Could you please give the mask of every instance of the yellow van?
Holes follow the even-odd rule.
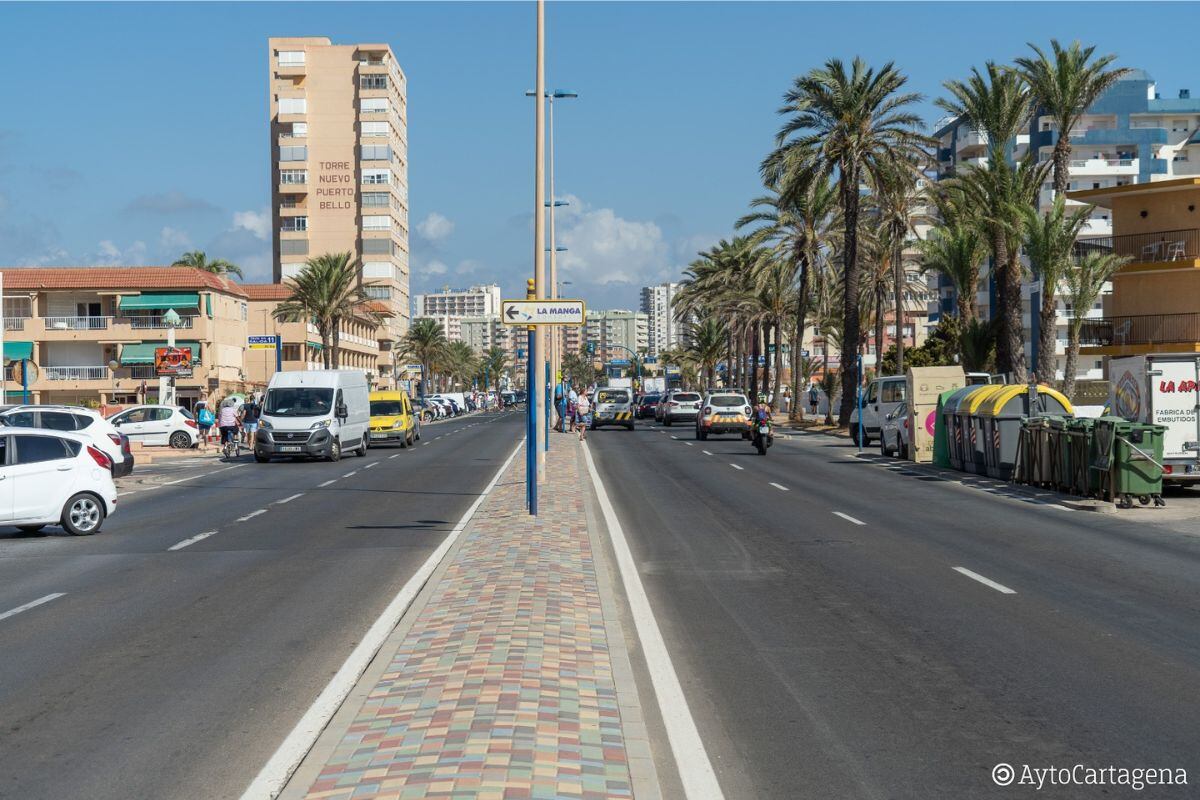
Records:
[[[397,441],[404,447],[413,445],[415,441],[420,439],[419,424],[414,416],[411,401],[407,393],[402,391],[372,391],[369,397],[370,410],[369,435],[372,444]]]

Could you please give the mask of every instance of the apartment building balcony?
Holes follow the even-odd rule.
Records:
[[[1086,353],[1116,355],[1182,349],[1189,351],[1200,350],[1200,312],[1128,316],[1114,316],[1085,320],[1081,330],[1081,343],[1089,348]]]
[[[1076,255],[1091,251],[1111,252],[1130,258],[1129,266],[1150,265],[1160,269],[1163,265],[1182,267],[1200,267],[1200,229],[1182,229],[1158,232],[1091,238],[1078,242],[1075,247]]]
[[[1080,175],[1097,176],[1109,176],[1138,175],[1140,168],[1140,159],[1133,158],[1099,157],[1100,158],[1072,159],[1069,163],[1072,178]]]
[[[96,381],[110,378],[111,374],[108,365],[86,365],[84,366],[62,366],[44,367],[42,370],[45,380],[53,382],[70,381],[78,382],[85,381]]]
[[[968,130],[965,135],[958,137],[956,141],[956,152],[959,157],[981,156],[986,150],[988,143],[988,138],[986,134],[975,130]]]
[[[23,338],[40,341],[53,342],[83,341],[106,342],[136,341],[146,338],[148,331],[155,331],[151,338],[166,338],[167,325],[161,314],[129,316],[40,316],[6,319],[5,330],[21,332]],[[208,332],[206,318],[198,315],[180,316],[175,330]]]

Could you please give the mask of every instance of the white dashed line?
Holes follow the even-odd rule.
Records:
[[[54,600],[65,595],[67,593],[52,593],[20,606],[0,614],[0,620],[3,620]]]
[[[323,488],[332,484],[336,482],[337,479],[331,479],[319,484],[318,488]]]
[[[237,464],[208,472],[171,481],[165,482],[161,485],[173,485],[192,480],[209,475],[215,474],[244,466],[247,464]]]
[[[706,455],[712,456],[714,454],[713,453],[707,450],[702,450],[702,452]]]
[[[768,484],[782,491],[790,491],[787,487],[777,483],[772,482]]]
[[[378,465],[379,462],[372,462],[364,467],[364,469],[369,469],[374,467]]]
[[[429,441],[425,441],[421,443],[423,446],[427,446],[431,443]]]
[[[168,548],[168,551],[176,551],[188,547],[188,546],[218,533],[216,530],[212,530],[191,537],[181,541],[174,545]]]
[[[733,463],[731,463],[728,465],[738,470],[741,470],[745,469],[741,466]]]
[[[1003,585],[993,581],[975,572],[960,566],[957,566],[952,568],[958,572],[1003,594],[1016,594],[1015,591]]]
[[[285,504],[291,501],[303,496],[304,493],[298,493],[283,499],[274,502],[279,505]]]
[[[842,512],[836,511],[831,512],[836,516],[838,516],[854,524],[865,527],[866,523]]]
[[[267,509],[259,509],[237,519],[236,522],[245,522],[257,516],[267,513]]]
[[[349,478],[357,474],[357,470],[354,470],[342,476],[344,478]]]
[[[684,441],[683,443],[688,446],[693,446],[695,445],[691,442]]]
[[[395,454],[391,455],[388,457],[390,461],[390,459],[394,459],[398,457],[399,457],[400,454],[398,453]]]

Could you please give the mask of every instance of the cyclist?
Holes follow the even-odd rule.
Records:
[[[238,411],[233,401],[227,400],[221,407],[218,414],[217,424],[220,434],[222,448],[229,442],[237,443],[238,430],[240,426]]]

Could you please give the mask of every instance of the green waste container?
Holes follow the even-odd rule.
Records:
[[[1094,438],[1094,430],[1097,420],[1090,418],[1075,418],[1067,423],[1066,434],[1068,442],[1067,451],[1067,491],[1085,497],[1096,495],[1102,490],[1103,484],[1101,478],[1104,465],[1098,459]]]
[[[1047,418],[1048,422],[1047,441],[1049,451],[1048,455],[1049,483],[1051,487],[1059,491],[1070,491],[1071,484],[1070,441],[1068,434],[1068,424],[1071,420],[1066,417],[1052,416]]]
[[[1163,455],[1163,438],[1167,427],[1160,425],[1130,422],[1118,417],[1105,417],[1097,420],[1097,447],[1105,450],[1110,469],[1108,477],[1108,494],[1120,507],[1127,508],[1132,506],[1135,496],[1144,506],[1153,501],[1155,505],[1165,505],[1162,499]]]
[[[1062,417],[1048,415],[1028,418],[1023,423],[1023,437],[1021,445],[1022,468],[1020,475],[1014,475],[1015,479],[1028,484],[1045,487],[1054,487],[1056,473],[1053,460],[1058,454],[1057,449],[1051,447],[1053,442],[1051,423],[1052,419],[1062,420]]]

